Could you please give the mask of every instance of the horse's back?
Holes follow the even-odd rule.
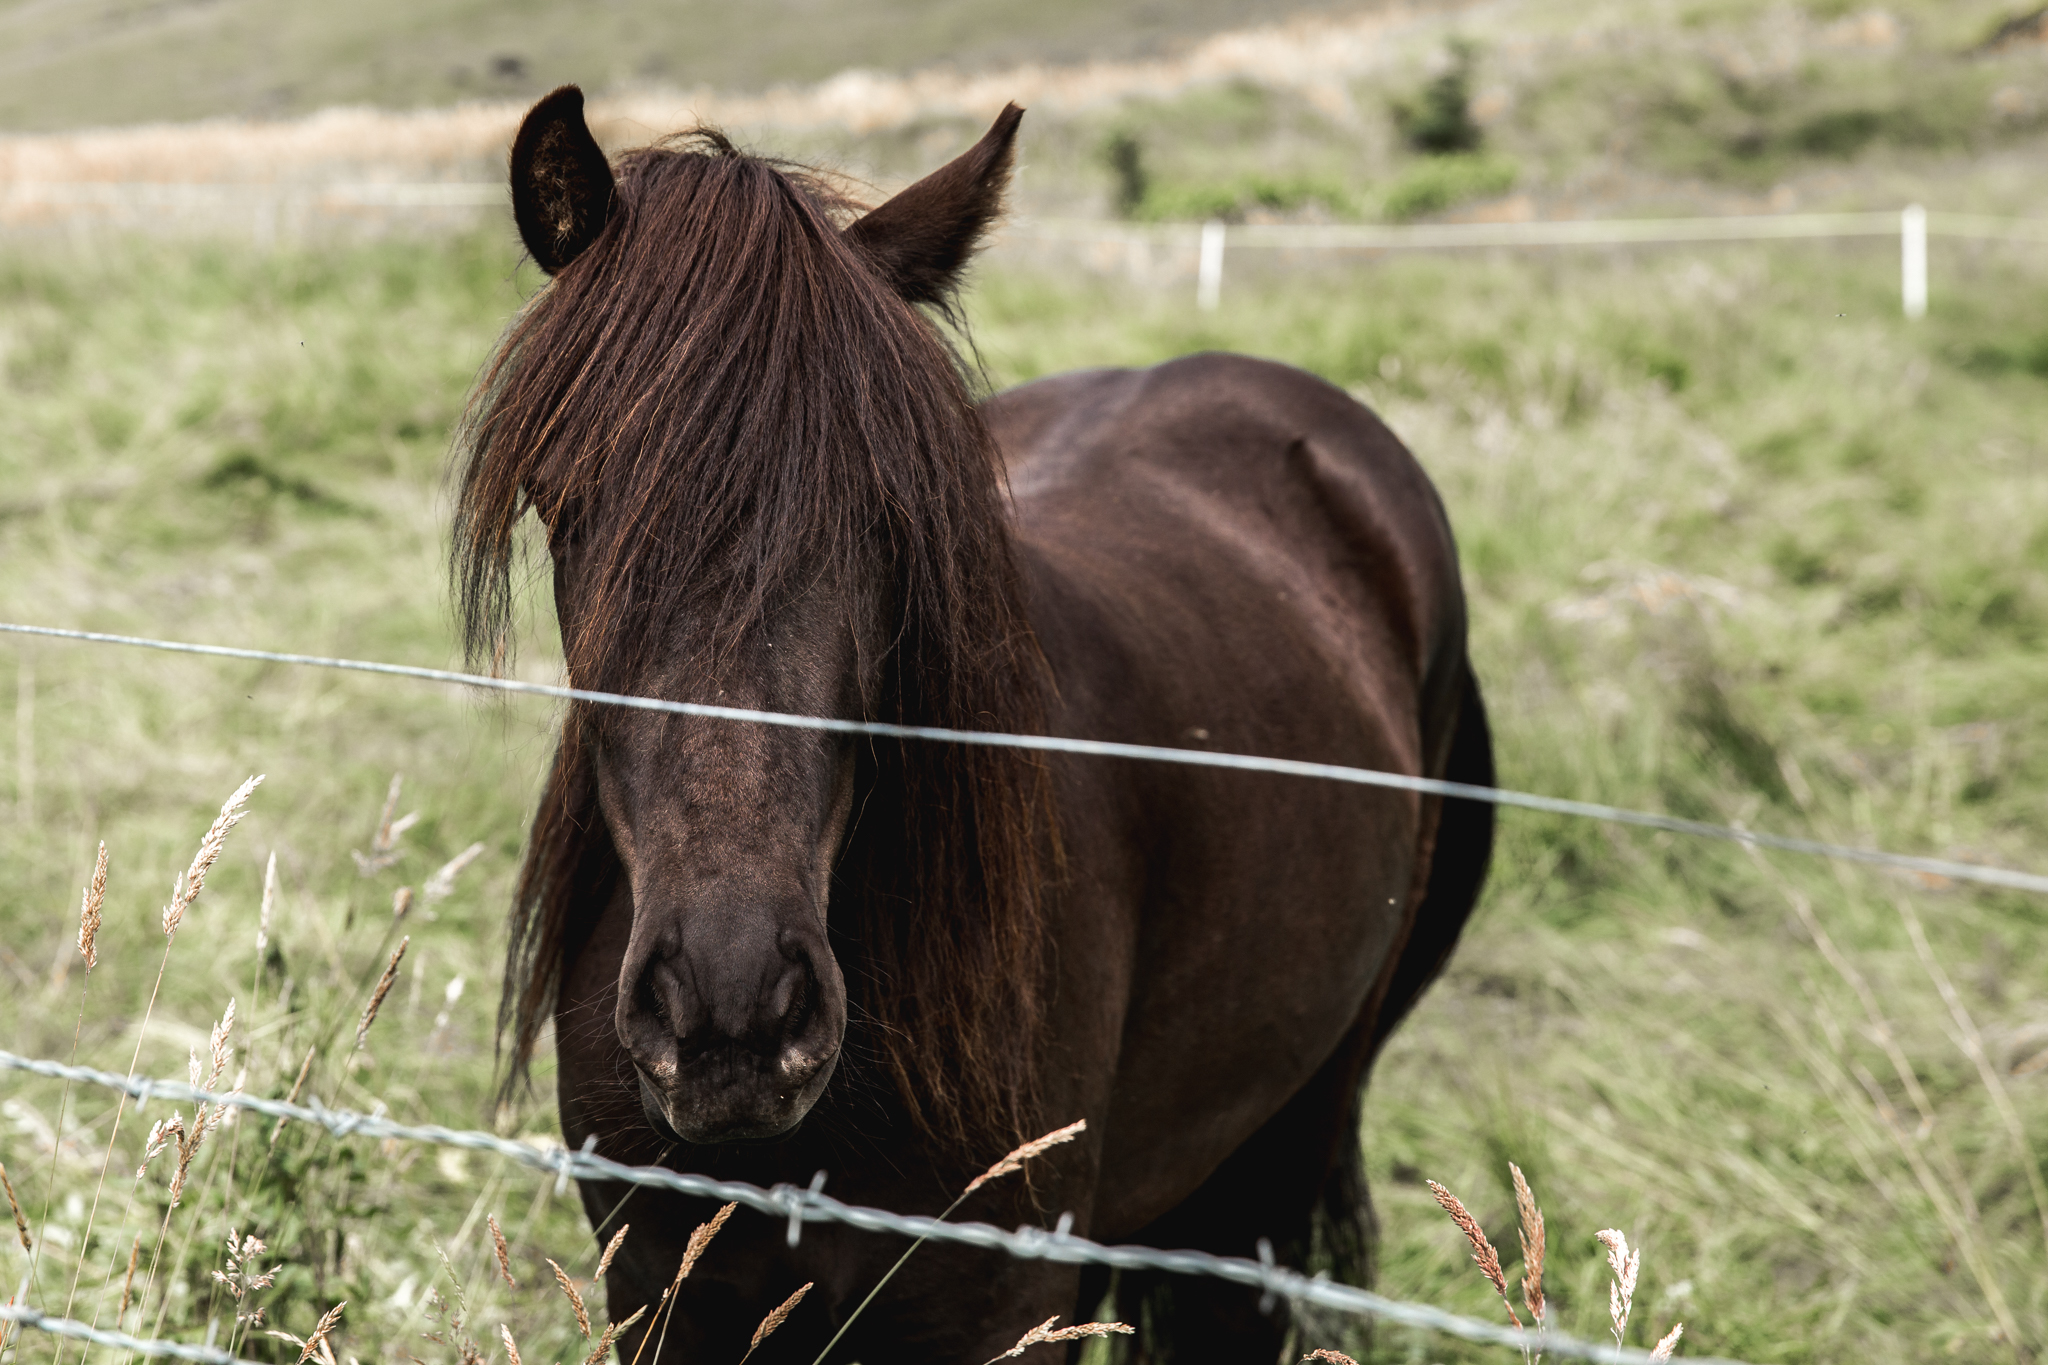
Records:
[[[1454,721],[1465,625],[1454,543],[1438,497],[1418,462],[1376,415],[1336,386],[1294,367],[1233,354],[1205,353],[1141,370],[1093,370],[1055,376],[997,395],[983,409],[1005,455],[1023,545],[1125,592],[1155,599],[1141,606],[1154,619],[1174,614],[1175,600],[1224,612],[1248,607],[1267,626],[1294,619],[1315,638],[1315,650],[1358,685],[1398,672],[1422,693],[1422,729],[1435,734]]]
[[[1463,686],[1464,613],[1451,537],[1425,473],[1379,420],[1340,390],[1298,370],[1242,357],[1204,354],[1142,371],[1090,371],[1041,381],[992,398],[984,410],[1008,462],[1032,624],[1056,675],[1055,732],[1441,775]],[[1406,941],[1425,877],[1435,807],[1407,793],[1236,772],[1098,763],[1059,767],[1072,874],[1060,956],[1089,975],[1062,987],[1069,1001],[1121,995],[1113,1073],[1147,1078],[1109,1097],[1097,1233],[1125,1236],[1157,1217],[1262,1126],[1370,1023]]]

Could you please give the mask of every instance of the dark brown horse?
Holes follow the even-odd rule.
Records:
[[[1309,374],[1229,354],[1048,379],[979,403],[945,331],[963,266],[1002,206],[1019,109],[958,160],[866,214],[820,179],[700,132],[606,162],[567,87],[530,112],[511,157],[515,213],[528,250],[553,279],[519,316],[474,398],[463,435],[455,563],[471,651],[490,657],[505,638],[517,522],[530,509],[546,527],[567,666],[578,686],[779,711],[1231,750],[1490,783],[1491,765],[1451,532],[1414,459],[1368,410]],[[960,1215],[1013,1226],[1071,1215],[1079,1235],[1245,1255],[1269,1238],[1284,1261],[1362,1276],[1370,1221],[1359,1176],[1359,1096],[1374,1053],[1446,958],[1482,883],[1491,840],[1490,807],[1292,778],[839,735],[580,706],[569,713],[519,889],[504,1015],[521,1063],[553,1017],[565,1138],[614,1158],[770,1184],[827,1172],[840,1199],[932,1213],[1019,1139],[1085,1117],[1085,1138],[978,1192]],[[1289,1332],[1285,1310],[1217,1282],[1171,1283],[938,1247],[921,1252],[849,1332],[835,1360],[975,1365],[1054,1314],[1092,1317],[1112,1288],[1141,1360],[1271,1362]],[[817,1286],[756,1359],[808,1362],[904,1247],[899,1239],[815,1226],[791,1249],[778,1222],[741,1214],[685,1283],[661,1360],[737,1362],[761,1316],[805,1280]],[[586,1184],[591,1218],[633,1227],[606,1285],[615,1319],[659,1298],[706,1203]]]

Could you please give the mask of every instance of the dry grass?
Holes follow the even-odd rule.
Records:
[[[1494,1289],[1516,1327],[1522,1328],[1523,1324],[1510,1298],[1500,1258],[1478,1222],[1455,1195],[1434,1181],[1429,1181],[1429,1186],[1436,1199],[1466,1238],[1472,1249],[1472,1258],[1484,1277]]]
[[[369,1030],[374,1023],[381,1006],[396,980],[400,964],[410,943],[410,935],[402,938],[399,944],[392,952],[383,973],[376,984],[364,1009],[356,1030],[356,1047],[360,1049],[366,1046]],[[404,909],[410,902],[409,888],[399,888],[403,899],[394,918],[402,916]]]
[[[1122,1322],[1094,1322],[1077,1324],[1064,1328],[1054,1327],[1058,1320],[1056,1316],[1027,1331],[1011,1348],[983,1364],[992,1365],[1003,1359],[1021,1357],[1033,1345],[1106,1338],[1117,1335],[1133,1335],[1136,1329]]]
[[[1522,1254],[1522,1299],[1531,1316],[1531,1326],[1539,1330],[1546,1326],[1543,1273],[1546,1244],[1545,1219],[1520,1166],[1509,1162]],[[1627,1346],[1627,1332],[1642,1263],[1640,1248],[1632,1249],[1624,1232],[1606,1228],[1593,1235],[1605,1249],[1612,1280],[1609,1289],[1609,1327],[1617,1347]],[[1470,1245],[1473,1260],[1502,1303],[1515,1327],[1527,1331],[1511,1300],[1500,1257],[1478,1221],[1455,1195],[1434,1180],[1426,1182],[1435,1198]],[[1654,1358],[1669,1359],[1683,1334],[1683,1323],[1675,1324],[1653,1348]],[[1523,1347],[1525,1358],[1542,1359],[1534,1344]]]

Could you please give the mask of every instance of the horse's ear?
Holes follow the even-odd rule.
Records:
[[[523,241],[537,264],[551,276],[567,265],[598,238],[611,214],[616,188],[608,162],[584,121],[582,91],[575,85],[563,85],[539,101],[525,117],[511,151],[510,176],[515,219]]]
[[[1013,163],[1015,133],[1024,110],[1009,103],[980,142],[963,155],[910,186],[845,229],[845,239],[862,252],[908,302],[945,305],[958,284],[960,272],[986,230],[1000,214]]]

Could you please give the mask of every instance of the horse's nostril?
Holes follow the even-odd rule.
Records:
[[[786,1042],[800,1036],[808,1025],[813,1009],[814,996],[811,973],[807,968],[798,967],[794,973],[796,979],[790,989],[790,999],[782,1017],[782,1038]]]

